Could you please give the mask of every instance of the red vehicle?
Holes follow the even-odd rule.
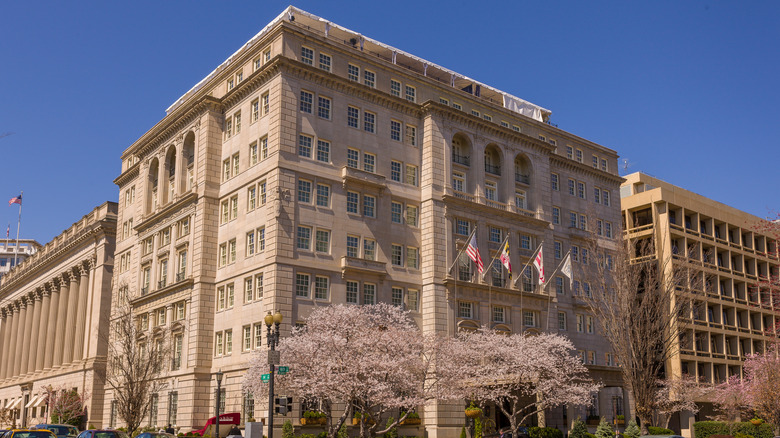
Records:
[[[227,413],[219,415],[220,429],[220,437],[214,437],[217,438],[223,438],[227,436],[229,431],[233,425],[240,425],[240,413]],[[203,428],[198,430],[193,431],[193,433],[203,436],[205,433],[213,437],[214,436],[216,421],[216,417],[211,417]]]

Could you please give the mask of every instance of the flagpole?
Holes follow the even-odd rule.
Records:
[[[20,196],[18,220],[16,240],[14,263],[15,267],[18,262],[19,237],[21,217],[23,197],[23,192],[24,191],[20,192]]]
[[[454,260],[454,261],[448,270],[448,274],[450,273],[453,268],[458,262],[463,252],[468,246],[468,244],[476,231],[477,227],[476,228],[476,224],[474,228],[469,235],[466,240],[466,245],[465,245],[459,250],[457,255]]]
[[[569,256],[571,252],[571,249],[570,249],[559,264],[558,266],[553,272],[550,276],[550,278],[553,278],[555,274],[559,271],[560,268]],[[549,282],[547,282],[544,287],[545,290]]]

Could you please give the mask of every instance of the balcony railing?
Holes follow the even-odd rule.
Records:
[[[176,274],[176,280],[177,282],[182,281],[186,278],[186,271],[184,271],[182,270]]]
[[[530,183],[530,176],[525,174],[523,174],[516,172],[515,175],[515,181],[524,184],[529,185]]]
[[[141,288],[141,295],[143,296],[149,293],[149,286],[145,286]]]
[[[492,164],[485,163],[485,172],[498,176],[502,175],[501,174],[500,170],[500,166],[496,165],[490,165]]]
[[[158,289],[160,289],[164,288],[167,284],[167,279],[164,278],[159,281],[158,282]]]
[[[457,164],[460,164],[466,166],[470,166],[470,157],[468,156],[460,155],[453,153],[452,157],[452,161]]]

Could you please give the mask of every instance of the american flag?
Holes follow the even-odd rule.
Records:
[[[509,245],[508,238],[503,249],[503,250],[500,255],[500,260],[501,262],[510,274],[511,274],[511,266],[509,249]]]
[[[21,205],[22,203],[22,196],[21,194],[17,196],[10,199],[9,202],[9,206],[14,205],[12,204],[17,204]]]
[[[545,284],[545,278],[543,262],[542,248],[540,248],[534,260],[533,264],[537,269],[539,273],[539,280],[540,284]]]
[[[478,248],[477,249],[476,233],[474,233],[471,240],[468,245],[466,252],[468,256],[477,266],[479,273],[483,273],[484,267]]]

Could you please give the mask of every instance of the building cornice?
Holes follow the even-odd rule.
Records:
[[[121,188],[126,184],[138,177],[140,170],[140,160],[130,167],[130,168],[114,179],[113,183]]]
[[[588,174],[607,182],[620,185],[625,182],[625,178],[623,178],[618,175],[597,169],[591,166],[568,159],[555,154],[552,154],[550,160],[552,165],[565,169],[581,173]]]
[[[172,215],[187,206],[188,204],[197,202],[198,195],[195,191],[191,191],[174,202],[168,204],[161,208],[156,212],[150,215],[142,217],[142,220],[134,226],[134,230],[139,233],[141,233],[160,222],[167,217]]]

